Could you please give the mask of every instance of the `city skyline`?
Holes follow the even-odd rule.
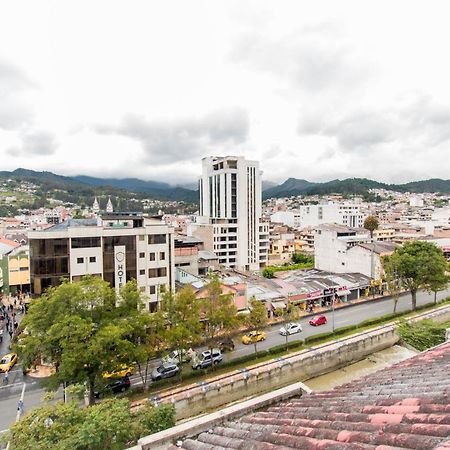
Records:
[[[449,32],[445,23],[446,3],[436,2],[432,10],[422,2],[409,2],[407,12],[402,6],[380,1],[372,7],[354,2],[286,2],[280,7],[264,7],[256,2],[169,2],[162,4],[134,3],[132,8],[123,2],[90,2],[19,2],[2,6],[0,39],[7,44],[0,49],[0,152],[5,171],[21,167],[70,175],[82,174],[105,177],[132,177],[183,184],[194,181],[200,173],[200,158],[209,155],[235,155],[260,161],[265,180],[279,183],[290,177],[318,181],[361,176],[392,184],[431,178],[448,178],[445,161],[450,133],[450,93],[447,86],[449,67],[442,59]]]

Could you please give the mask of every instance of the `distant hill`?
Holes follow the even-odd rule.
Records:
[[[20,168],[10,172],[6,171],[0,172],[0,178],[6,178],[21,179],[38,183],[45,189],[49,191],[53,189],[69,189],[71,193],[92,194],[92,187],[102,187],[102,191],[108,191],[108,186],[111,195],[117,195],[124,191],[145,193],[151,198],[163,200],[170,200],[183,201],[195,204],[198,200],[197,192],[187,189],[179,187],[172,187],[168,184],[154,181],[145,181],[133,178],[122,179],[108,178],[99,178],[80,175],[80,176],[71,177],[58,175],[51,172],[41,172]]]
[[[183,201],[195,203],[198,201],[198,195],[196,191],[180,187],[173,187],[166,183],[153,181],[146,181],[135,178],[115,179],[117,178],[98,178],[80,175],[78,176],[72,177],[73,179],[87,184],[99,186],[111,186],[129,191],[146,193],[155,198],[161,199]]]
[[[369,189],[384,189],[402,192],[412,192],[416,193],[433,192],[450,193],[450,180],[433,179],[407,183],[405,184],[387,184],[363,178],[352,178],[341,180],[334,180],[322,183],[314,183],[301,179],[289,178],[284,183],[268,189],[263,192],[263,198],[280,197],[287,197],[301,195],[313,195],[340,194],[367,195]]]

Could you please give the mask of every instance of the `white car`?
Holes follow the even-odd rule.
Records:
[[[287,326],[281,328],[279,332],[280,332],[280,334],[284,336],[299,333],[302,331],[302,328],[300,324],[296,323],[289,323],[285,325]]]

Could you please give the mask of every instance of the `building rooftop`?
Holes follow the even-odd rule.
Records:
[[[248,450],[302,449],[319,450],[395,450],[406,449],[429,450],[448,450],[450,446],[450,379],[448,375],[450,367],[450,341],[428,351],[367,376],[327,391],[305,394],[301,397],[288,400],[262,410],[213,428],[192,439],[185,439],[178,447],[172,446],[170,450],[181,448],[188,450],[237,449]]]
[[[376,253],[381,255],[384,254],[389,254],[393,252],[397,246],[395,243],[386,241],[375,241],[371,243],[362,243],[358,244],[359,246],[371,251],[373,250],[375,254]]]

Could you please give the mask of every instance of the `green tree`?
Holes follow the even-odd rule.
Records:
[[[10,429],[2,438],[3,442],[10,442],[10,450],[64,450],[68,449],[79,450],[120,450],[131,445],[141,437],[170,427],[175,424],[175,414],[173,405],[162,405],[158,407],[154,407],[147,403],[142,409],[134,413],[130,412],[129,402],[125,399],[105,399],[104,401],[89,408],[79,408],[77,402],[49,404],[33,409],[23,416],[19,421],[12,425]]]
[[[373,233],[379,226],[379,222],[377,217],[372,215],[369,215],[364,221],[363,227],[369,231],[371,239],[373,239]]]
[[[257,300],[254,296],[250,302],[251,306],[251,310],[247,318],[247,324],[251,330],[255,331],[256,330],[262,331],[267,324],[268,320],[267,310],[264,302]],[[255,355],[257,352],[257,341],[253,340],[254,347],[255,351]]]
[[[264,268],[262,272],[263,277],[270,279],[274,277],[275,270],[274,269],[274,268],[269,266],[269,267]]]
[[[213,276],[210,282],[207,286],[207,297],[201,300],[200,304],[201,312],[204,317],[204,336],[210,352],[217,343],[218,339],[230,334],[233,330],[237,328],[239,324],[239,320],[237,316],[237,309],[231,296],[227,294],[223,294],[221,283],[217,277]]]
[[[396,248],[394,252],[388,259],[389,263],[385,269],[389,277],[393,275],[395,269],[395,275],[398,279],[402,287],[411,293],[412,305],[412,309],[415,310],[417,305],[417,291],[420,289],[430,289],[436,279],[440,279],[445,276],[447,265],[443,252],[433,243],[425,241],[414,241],[407,242],[401,247]]]
[[[60,286],[51,288],[41,297],[31,303],[28,313],[22,322],[29,334],[23,338],[17,348],[26,365],[31,365],[35,361],[41,359],[49,360],[54,364],[55,372],[47,382],[48,388],[56,388],[62,383],[85,383],[89,394],[89,405],[95,402],[94,393],[96,384],[102,381],[102,374],[118,369],[124,364],[129,364],[134,344],[128,338],[131,332],[132,322],[127,320],[128,314],[136,314],[135,304],[130,299],[132,288],[123,290],[120,304],[116,305],[115,291],[107,283],[96,277],[85,277],[82,281],[73,283],[64,280]]]
[[[285,326],[287,326],[287,324],[295,321],[298,320],[300,311],[298,306],[295,305],[289,302],[286,307],[286,308],[283,309],[283,313],[282,313],[284,321],[285,321]],[[286,350],[288,350],[288,343],[289,335],[287,332],[285,337],[286,343]]]
[[[437,292],[445,290],[448,285],[449,281],[449,277],[446,272],[449,267],[447,262],[447,267],[443,271],[438,269],[434,271],[431,271],[430,276],[428,280],[428,285],[427,290],[434,293],[434,303],[437,304]]]
[[[388,256],[384,256],[382,259],[382,263],[385,274],[385,279],[387,284],[388,290],[393,299],[393,312],[395,315],[400,295],[401,289],[399,277],[399,271],[395,264],[399,262],[397,258],[391,258]]]
[[[200,341],[202,337],[202,326],[200,320],[200,303],[197,299],[191,285],[187,285],[174,295],[169,291],[164,292],[160,310],[163,315],[166,325],[164,336],[165,342],[168,348],[178,351],[180,368],[182,364],[183,351]],[[179,372],[181,377],[182,371]]]

